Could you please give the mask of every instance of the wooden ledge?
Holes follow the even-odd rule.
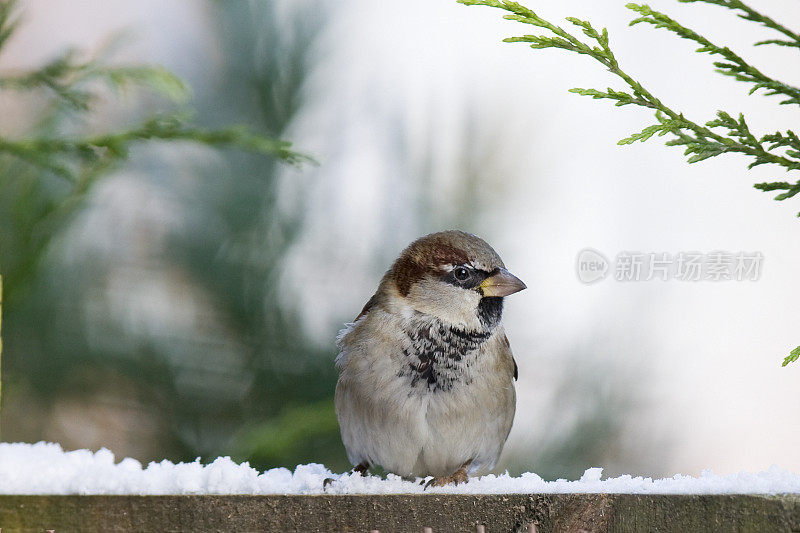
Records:
[[[366,495],[260,496],[238,495],[154,496],[0,496],[0,527],[4,532],[138,531],[240,532],[244,531],[363,532],[378,531],[382,533],[431,531],[435,533],[450,532],[579,532],[716,532],[735,531],[767,533],[800,531],[800,495],[778,496],[744,495],[522,494],[499,495]]]

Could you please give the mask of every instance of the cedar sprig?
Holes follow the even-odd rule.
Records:
[[[724,75],[733,77],[737,80],[754,84],[750,91],[750,95],[760,89],[766,89],[766,95],[783,95],[789,97],[780,104],[800,104],[800,89],[783,82],[774,79],[764,74],[726,46],[719,46],[692,30],[680,24],[665,14],[653,10],[645,4],[628,3],[626,7],[642,15],[631,21],[630,26],[642,23],[650,24],[657,28],[665,29],[674,33],[684,39],[693,41],[700,45],[696,52],[719,56],[727,60],[714,62],[716,71]]]
[[[681,146],[689,164],[727,153],[741,153],[751,158],[748,168],[763,165],[779,166],[785,171],[800,171],[800,142],[793,132],[789,131],[760,135],[753,132],[742,114],[737,117],[723,110],[717,111],[715,119],[698,123],[666,104],[621,67],[610,46],[608,32],[605,28],[598,30],[588,21],[568,16],[565,20],[582,31],[584,39],[544,19],[528,8],[516,2],[505,0],[459,0],[461,4],[495,7],[507,12],[504,18],[541,28],[543,32],[506,38],[504,42],[525,42],[535,49],[556,48],[591,57],[628,86],[623,89],[608,88],[604,90],[589,88],[573,88],[570,92],[596,99],[613,101],[616,106],[632,105],[649,109],[654,113],[655,123],[619,141],[620,146],[646,141],[654,136],[669,136],[665,144],[669,146]],[[736,80],[752,84],[750,95],[763,88],[766,95],[781,95],[785,97],[780,104],[800,104],[800,89],[766,75],[728,47],[717,45],[696,32],[646,5],[631,3],[626,6],[640,15],[629,24],[634,25],[644,23],[668,30],[680,37],[700,44],[697,52],[720,56],[724,61],[714,62],[717,71]],[[755,11],[738,0],[679,0],[688,2],[701,1],[742,11],[741,17],[780,32],[793,42],[800,43],[800,36],[773,20]],[[763,191],[785,191],[774,198],[784,200],[800,192],[798,183],[776,181],[756,184],[756,188]]]
[[[789,38],[788,40],[776,39],[765,40],[754,43],[757,46],[768,44],[772,44],[800,48],[800,34],[796,33],[769,17],[764,15],[745,4],[739,0],[677,0],[682,3],[691,3],[700,2],[725,7],[732,10],[741,12],[737,14],[740,18],[759,23],[766,27],[774,30]]]
[[[784,360],[782,364],[782,366],[786,366],[791,363],[799,359],[800,357],[800,346],[798,346],[798,347],[791,351],[789,355]]]
[[[139,124],[100,134],[64,134],[63,130],[73,130],[92,113],[96,111],[96,103],[101,99],[103,87],[119,92],[131,88],[146,88],[173,102],[187,102],[190,92],[180,79],[162,67],[147,65],[115,65],[109,63],[108,53],[112,46],[105,46],[96,55],[86,58],[76,50],[68,50],[40,67],[30,70],[14,72],[0,72],[0,90],[24,93],[41,92],[44,99],[44,111],[34,131],[20,139],[0,134],[0,156],[10,156],[66,179],[72,183],[85,182],[88,176],[97,177],[116,164],[124,161],[135,144],[150,141],[183,141],[214,147],[232,147],[268,155],[293,165],[313,162],[312,158],[292,150],[289,142],[268,137],[241,125],[213,130],[192,125],[191,113],[175,112],[154,114]],[[0,0],[0,54],[19,23],[16,13],[17,0]]]

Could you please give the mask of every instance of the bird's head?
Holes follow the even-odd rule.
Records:
[[[409,245],[395,262],[384,280],[394,287],[393,295],[403,307],[435,317],[447,323],[470,331],[489,330],[498,324],[501,318],[503,297],[525,289],[525,284],[507,270],[500,257],[490,245],[478,237],[461,231],[445,231],[424,236]]]

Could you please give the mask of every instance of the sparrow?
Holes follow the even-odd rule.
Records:
[[[339,333],[337,344],[340,351],[335,361],[338,375],[334,401],[342,439],[354,471],[364,475],[374,464],[407,479],[432,477],[425,487],[458,484],[495,467],[513,423],[516,400],[514,384],[518,371],[502,322],[503,298],[526,288],[524,283],[508,271],[496,251],[480,237],[460,231],[445,231],[421,237],[404,250],[383,277],[377,289],[358,316]]]

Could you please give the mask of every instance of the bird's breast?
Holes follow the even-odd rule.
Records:
[[[409,395],[433,393],[450,391],[457,387],[471,385],[480,372],[480,348],[491,335],[491,331],[468,331],[447,325],[435,319],[422,319],[418,318],[405,325],[402,341],[402,357],[397,361],[400,367],[396,376],[405,381],[409,388]]]

